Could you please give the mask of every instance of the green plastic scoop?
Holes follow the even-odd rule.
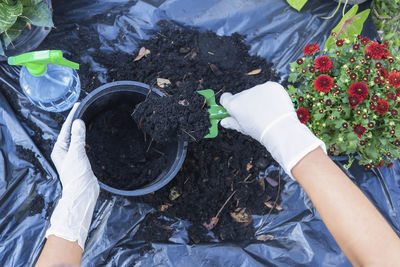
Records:
[[[209,134],[203,137],[205,138],[215,138],[218,134],[218,122],[223,119],[230,116],[226,109],[216,103],[214,90],[209,89],[205,89],[207,90],[201,90],[197,91],[199,94],[205,97],[208,108],[209,115],[211,126],[209,129]]]

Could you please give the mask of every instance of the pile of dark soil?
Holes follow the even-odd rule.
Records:
[[[193,224],[188,233],[193,242],[209,241],[210,238],[204,225],[209,227],[211,219],[216,216],[219,210],[224,206],[219,215],[219,220],[213,230],[215,237],[221,240],[248,240],[254,238],[254,230],[248,214],[267,214],[275,201],[280,201],[279,190],[283,185],[276,173],[267,179],[257,179],[259,172],[272,164],[276,164],[263,146],[250,138],[234,131],[219,128],[219,137],[212,139],[202,139],[189,144],[187,157],[179,173],[167,186],[151,195],[135,199],[135,201],[148,203],[158,209],[157,214],[142,223],[137,239],[153,241],[166,241],[168,237],[165,233],[169,226],[167,221],[153,221],[161,215],[189,220]],[[216,93],[217,103],[222,92],[236,93],[268,81],[278,81],[279,78],[272,68],[272,64],[262,58],[248,55],[250,47],[245,44],[244,37],[237,34],[222,37],[210,32],[200,32],[194,29],[183,28],[167,22],[161,22],[159,30],[154,33],[154,37],[139,44],[137,51],[132,56],[121,52],[109,53],[100,49],[101,44],[95,31],[86,26],[73,28],[74,33],[65,38],[63,32],[71,30],[60,21],[57,28],[47,38],[41,48],[52,48],[52,44],[57,43],[59,48],[70,52],[68,58],[80,62],[79,55],[87,54],[91,50],[97,52],[91,54],[91,59],[97,63],[97,69],[107,69],[107,75],[102,71],[96,72],[86,63],[81,64],[80,74],[83,92],[93,90],[103,83],[105,77],[108,82],[123,80],[135,80],[157,87],[157,78],[168,79],[172,86],[159,89],[170,95],[180,93],[183,88],[190,88],[194,91],[204,89],[213,89]],[[149,50],[149,54],[134,62],[142,46]]]
[[[34,169],[33,170],[35,175],[40,174],[41,177],[46,177],[47,173],[46,172],[43,168],[36,154],[32,151],[28,149],[27,149],[20,145],[16,145],[16,154],[17,152],[19,158],[26,161],[30,163],[34,166]]]
[[[36,195],[34,199],[33,199],[31,203],[32,203],[29,211],[29,215],[27,216],[33,216],[41,213],[45,206],[44,198],[40,195]]]
[[[205,103],[205,98],[189,88],[171,96],[161,97],[154,94],[149,95],[144,102],[138,104],[133,114],[134,119],[142,130],[151,136],[155,141],[164,143],[176,138],[187,141],[196,141],[204,137],[209,131],[210,124],[208,112]]]
[[[88,123],[87,130],[87,142],[86,147],[88,156],[95,174],[98,179],[104,183],[115,188],[128,190],[135,189],[147,184],[155,179],[162,171],[166,166],[166,155],[162,152],[164,148],[149,138],[145,139],[145,135],[140,131],[130,115],[135,107],[132,105],[122,104],[115,107],[112,107],[97,115]]]

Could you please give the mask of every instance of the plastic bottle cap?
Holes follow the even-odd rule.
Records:
[[[68,60],[63,58],[63,54],[61,50],[44,50],[42,51],[37,51],[25,53],[17,56],[9,57],[8,62],[9,65],[18,65],[25,66],[31,75],[36,76],[41,76],[45,74],[47,70],[47,64],[58,65],[75,69],[79,69],[79,64]]]

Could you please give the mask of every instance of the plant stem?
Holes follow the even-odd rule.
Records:
[[[236,192],[237,190],[233,191],[232,193],[228,198],[220,209],[217,213],[215,217],[216,217],[218,218],[220,214],[226,205]]]

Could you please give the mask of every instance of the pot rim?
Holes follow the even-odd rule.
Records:
[[[114,188],[105,184],[98,180],[100,187],[107,191],[118,195],[127,196],[139,196],[148,194],[160,189],[170,182],[177,174],[185,159],[187,151],[188,142],[179,140],[177,142],[177,150],[176,157],[172,164],[165,169],[169,169],[165,174],[164,171],[148,185],[134,190],[125,190]],[[142,93],[138,90],[126,90],[126,88],[114,88],[112,87],[125,86],[139,87],[150,90],[160,96],[166,96],[160,90],[153,88],[146,84],[134,81],[116,81],[105,84],[99,87],[87,95],[81,102],[74,116],[73,120],[80,119],[88,107],[100,98],[107,95],[115,92],[128,91]],[[159,179],[162,175],[163,179]],[[154,182],[154,181],[158,180],[160,181]]]

